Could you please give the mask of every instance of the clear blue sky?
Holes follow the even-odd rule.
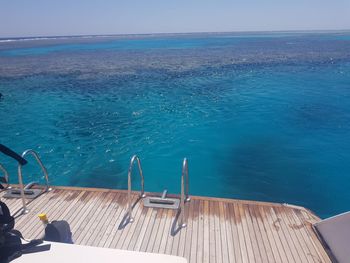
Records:
[[[236,31],[300,30],[333,30],[350,29],[350,0],[99,0],[0,0],[0,37],[95,34],[107,34],[181,32]]]

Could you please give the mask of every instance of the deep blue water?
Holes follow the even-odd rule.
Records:
[[[4,95],[0,102],[0,142],[20,152],[31,147],[39,152],[48,170],[53,185],[65,185],[116,188],[126,188],[129,159],[135,153],[141,157],[145,178],[145,191],[161,191],[165,188],[174,193],[179,193],[182,158],[188,156],[190,175],[190,194],[291,203],[308,207],[323,217],[350,210],[350,33],[303,33],[209,34],[99,37],[32,40],[0,41],[0,92]],[[0,161],[11,171],[11,181],[16,183],[16,164],[2,155]],[[39,170],[31,164],[24,168],[26,182],[37,178]],[[135,171],[135,184],[137,189],[138,177]]]

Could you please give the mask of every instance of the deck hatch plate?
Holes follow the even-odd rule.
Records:
[[[148,196],[144,198],[144,206],[147,207],[159,208],[168,209],[178,209],[179,207],[180,200],[176,198],[170,198],[152,197]]]
[[[25,189],[24,191],[26,200],[27,199],[33,199],[35,198],[42,193],[42,190],[40,189]],[[8,189],[4,195],[3,197],[6,198],[21,198],[21,193],[20,189],[13,188],[15,189]]]

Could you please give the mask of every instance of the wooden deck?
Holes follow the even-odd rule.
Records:
[[[43,227],[37,216],[40,213],[47,213],[49,220],[56,220],[63,219],[69,222],[73,233],[73,239],[76,244],[169,254],[186,257],[189,262],[308,262],[331,262],[327,254],[312,229],[311,224],[320,220],[305,208],[279,204],[203,197],[192,197],[191,202],[187,203],[187,227],[178,231],[176,221],[176,211],[172,210],[150,208],[144,207],[142,201],[137,202],[137,194],[133,195],[135,206],[133,210],[134,223],[123,224],[123,218],[126,212],[127,196],[126,191],[120,190],[95,189],[60,187],[56,187],[53,191],[44,194],[29,204],[30,213],[19,216],[16,220],[16,229],[20,230],[26,238],[37,238],[43,234]],[[21,207],[21,199],[2,199],[14,213]]]

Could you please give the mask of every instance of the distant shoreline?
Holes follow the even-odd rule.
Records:
[[[322,34],[331,33],[335,34],[340,33],[350,33],[350,29],[345,29],[341,30],[298,30],[276,31],[234,31],[212,32],[192,32],[180,33],[182,32],[174,33],[153,33],[131,34],[109,34],[77,35],[62,35],[54,36],[56,35],[48,36],[39,36],[17,37],[0,37],[0,43],[8,42],[21,41],[49,40],[62,39],[71,39],[75,38],[79,39],[86,39],[99,37],[104,38],[110,38],[114,37],[127,38],[151,37],[158,36],[176,36],[199,35],[223,35],[227,34],[248,35],[256,34],[260,35],[267,34]]]

